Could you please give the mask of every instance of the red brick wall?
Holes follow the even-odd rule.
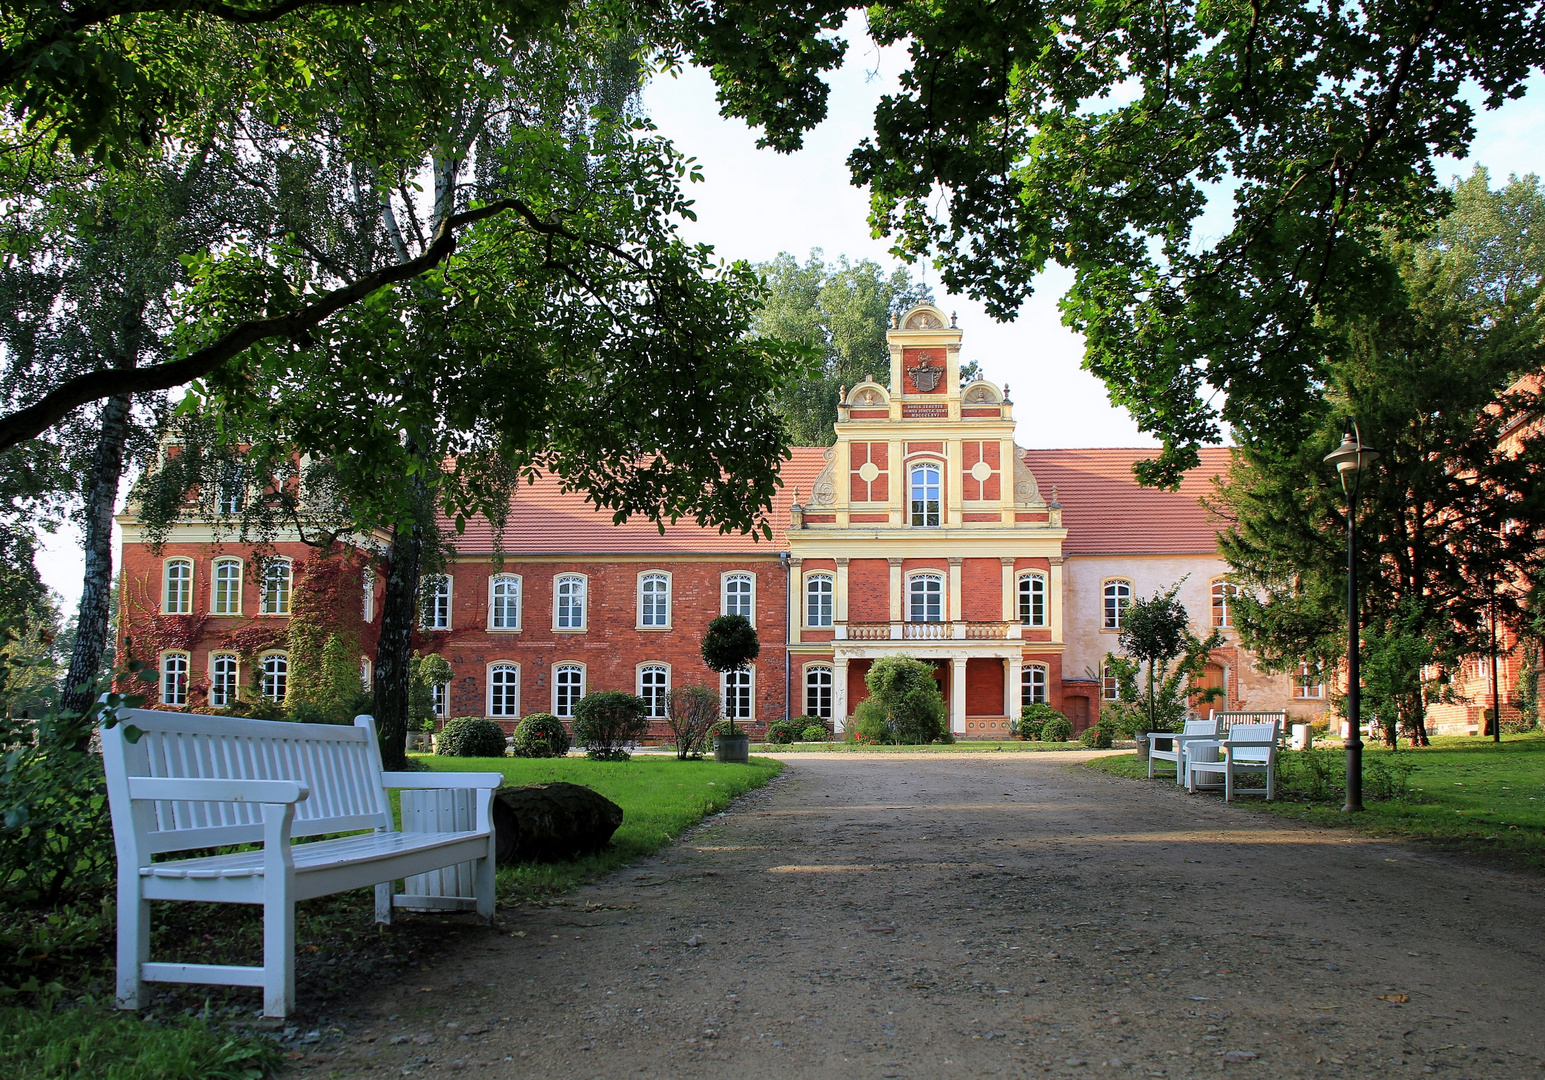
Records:
[[[1002,565],[999,559],[966,558],[962,565],[962,616],[966,621],[983,622],[997,622],[1002,620]]]
[[[966,671],[966,714],[974,716],[1004,716],[1004,686],[1005,678],[1003,661],[992,658],[972,658],[967,660]]]
[[[848,568],[848,618],[850,622],[885,622],[889,620],[889,565],[886,559],[852,559]]]

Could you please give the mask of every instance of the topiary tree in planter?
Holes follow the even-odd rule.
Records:
[[[435,719],[433,687],[451,682],[454,677],[454,672],[449,662],[436,652],[421,656],[416,654],[409,660],[409,709],[408,724],[409,730],[431,730]]]
[[[725,615],[712,620],[701,642],[700,652],[707,668],[721,674],[743,670],[759,655],[760,646],[756,630],[744,615]],[[732,736],[741,734],[732,719],[729,724]]]
[[[513,752],[517,757],[538,758],[565,756],[570,746],[569,734],[562,721],[550,713],[540,712],[529,715],[521,720],[513,733]]]
[[[1123,610],[1118,642],[1123,656],[1131,663],[1142,666],[1146,682],[1146,699],[1137,703],[1144,707],[1140,723],[1145,731],[1170,731],[1185,712],[1185,699],[1190,682],[1201,673],[1212,650],[1225,642],[1221,630],[1215,627],[1204,640],[1192,632],[1188,614],[1177,596],[1183,583],[1184,578],[1150,598],[1132,602]]]
[[[626,746],[643,736],[648,730],[647,703],[638,696],[618,691],[601,691],[585,695],[575,706],[574,735],[575,743],[586,746],[587,758],[600,761],[627,761],[630,756]]]

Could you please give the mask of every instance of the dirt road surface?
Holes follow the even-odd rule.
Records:
[[[791,756],[784,775],[660,853],[547,907],[503,911],[500,930],[466,934],[430,969],[401,984],[364,988],[341,1048],[295,1064],[338,1076],[641,1077],[830,1077],[842,1080],[1036,1076],[1545,1078],[1545,928],[1539,879],[1482,868],[1404,845],[1293,824],[1210,798],[1069,767],[1087,754]]]

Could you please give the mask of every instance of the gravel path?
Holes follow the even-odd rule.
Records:
[[[424,1074],[460,1069],[491,1077],[835,1077],[852,1080],[971,1076],[1068,1076],[1545,1077],[1541,882],[1442,858],[1409,846],[1300,826],[1204,797],[1069,767],[1089,754],[998,755],[791,755],[785,774],[661,853],[550,906],[503,912],[501,932],[469,933],[417,981],[365,991],[343,1052],[296,1063],[343,1076]]]

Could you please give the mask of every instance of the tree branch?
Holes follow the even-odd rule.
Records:
[[[0,417],[0,451],[36,437],[81,405],[115,395],[170,389],[208,375],[260,342],[274,338],[298,338],[339,311],[362,300],[383,287],[420,276],[448,258],[455,250],[457,229],[512,210],[536,233],[582,239],[567,227],[544,220],[524,201],[512,196],[446,218],[421,256],[363,276],[331,291],[290,314],[240,323],[210,344],[176,361],[132,369],[100,369],[68,380],[31,405]],[[598,246],[627,259],[629,254],[603,244]]]

